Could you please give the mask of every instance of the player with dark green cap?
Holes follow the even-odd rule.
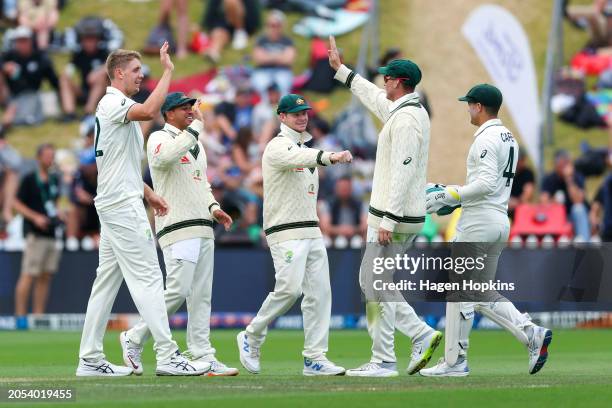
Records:
[[[423,322],[398,291],[381,293],[375,290],[377,278],[368,259],[384,257],[384,247],[393,241],[395,249],[407,248],[422,229],[425,219],[425,192],[430,132],[430,118],[414,89],[422,78],[422,72],[416,63],[407,59],[395,59],[377,70],[384,77],[384,90],[378,87],[347,67],[341,62],[334,38],[330,36],[329,63],[336,72],[335,78],[349,88],[369,110],[375,114],[384,124],[378,138],[372,190],[367,221],[368,226],[366,250],[359,273],[360,285],[365,294],[368,331],[372,339],[372,355],[370,361],[355,369],[347,370],[348,376],[375,377],[389,377],[398,375],[394,343],[395,330],[399,330],[412,340],[413,352],[406,372],[414,374],[428,363],[443,335]]]
[[[464,259],[483,257],[487,260],[485,268],[479,272],[479,282],[494,281],[499,258],[508,241],[510,226],[507,210],[518,159],[518,142],[497,116],[503,100],[501,91],[493,85],[480,84],[471,88],[459,101],[467,102],[471,123],[477,127],[467,160],[467,182],[464,186],[436,184],[427,189],[426,207],[428,213],[448,214],[458,207],[462,207],[452,250],[455,257],[459,252]],[[552,331],[534,324],[528,314],[523,314],[507,299],[494,290],[479,298],[468,297],[470,302],[446,302],[445,356],[434,366],[420,371],[421,376],[436,377],[461,377],[469,375],[468,358],[469,336],[473,323],[475,311],[480,313],[510,332],[528,351],[528,373],[534,374],[541,370],[547,360],[548,348],[552,339]],[[461,281],[468,282],[466,276],[461,274]],[[450,275],[451,282],[455,275]]]

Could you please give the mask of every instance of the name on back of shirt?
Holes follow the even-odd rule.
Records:
[[[502,132],[500,135],[502,142],[514,142],[514,138],[511,132]]]

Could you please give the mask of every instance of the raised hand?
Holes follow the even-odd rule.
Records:
[[[174,65],[172,62],[168,53],[169,45],[167,41],[166,40],[160,49],[160,60],[161,64],[165,70],[173,71],[174,69]]]
[[[342,63],[341,61],[339,52],[336,46],[335,40],[334,36],[330,35],[329,38],[329,46],[328,53],[329,63],[332,68],[337,71],[341,65]]]

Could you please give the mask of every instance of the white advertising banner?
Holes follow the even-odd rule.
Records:
[[[462,32],[476,52],[492,79],[494,85],[500,89],[503,95],[505,105],[510,112],[522,141],[521,145],[525,147],[535,167],[539,169],[540,155],[540,132],[541,116],[537,93],[537,82],[532,54],[529,41],[519,21],[508,11],[502,7],[495,5],[482,5],[471,13],[462,28]]]

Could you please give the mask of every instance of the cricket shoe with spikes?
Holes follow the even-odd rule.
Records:
[[[122,348],[123,360],[127,367],[131,367],[135,375],[142,375],[143,371],[142,359],[141,358],[143,347],[131,341],[127,335],[126,331],[120,332],[119,340]]]
[[[529,341],[528,349],[529,353],[529,374],[535,374],[541,370],[547,361],[548,355],[548,347],[552,340],[552,331],[543,327],[535,326],[533,329],[533,333]]]
[[[115,365],[104,359],[96,361],[93,361],[84,359],[80,359],[76,372],[76,376],[81,377],[113,377],[128,376],[134,372],[130,367]]]
[[[304,358],[303,376],[340,376],[345,375],[346,369],[342,367],[338,366],[334,363],[325,358],[315,360]]]
[[[420,339],[413,342],[412,347],[411,359],[407,369],[408,374],[412,375],[418,372],[426,366],[431,359],[435,350],[439,345],[443,337],[441,332],[437,331],[432,331],[432,332]]]
[[[446,362],[444,358],[441,358],[436,365],[430,368],[420,370],[419,373],[421,376],[430,377],[464,377],[469,375],[469,368],[467,364],[467,359],[463,356],[459,356],[455,364],[451,366]]]

